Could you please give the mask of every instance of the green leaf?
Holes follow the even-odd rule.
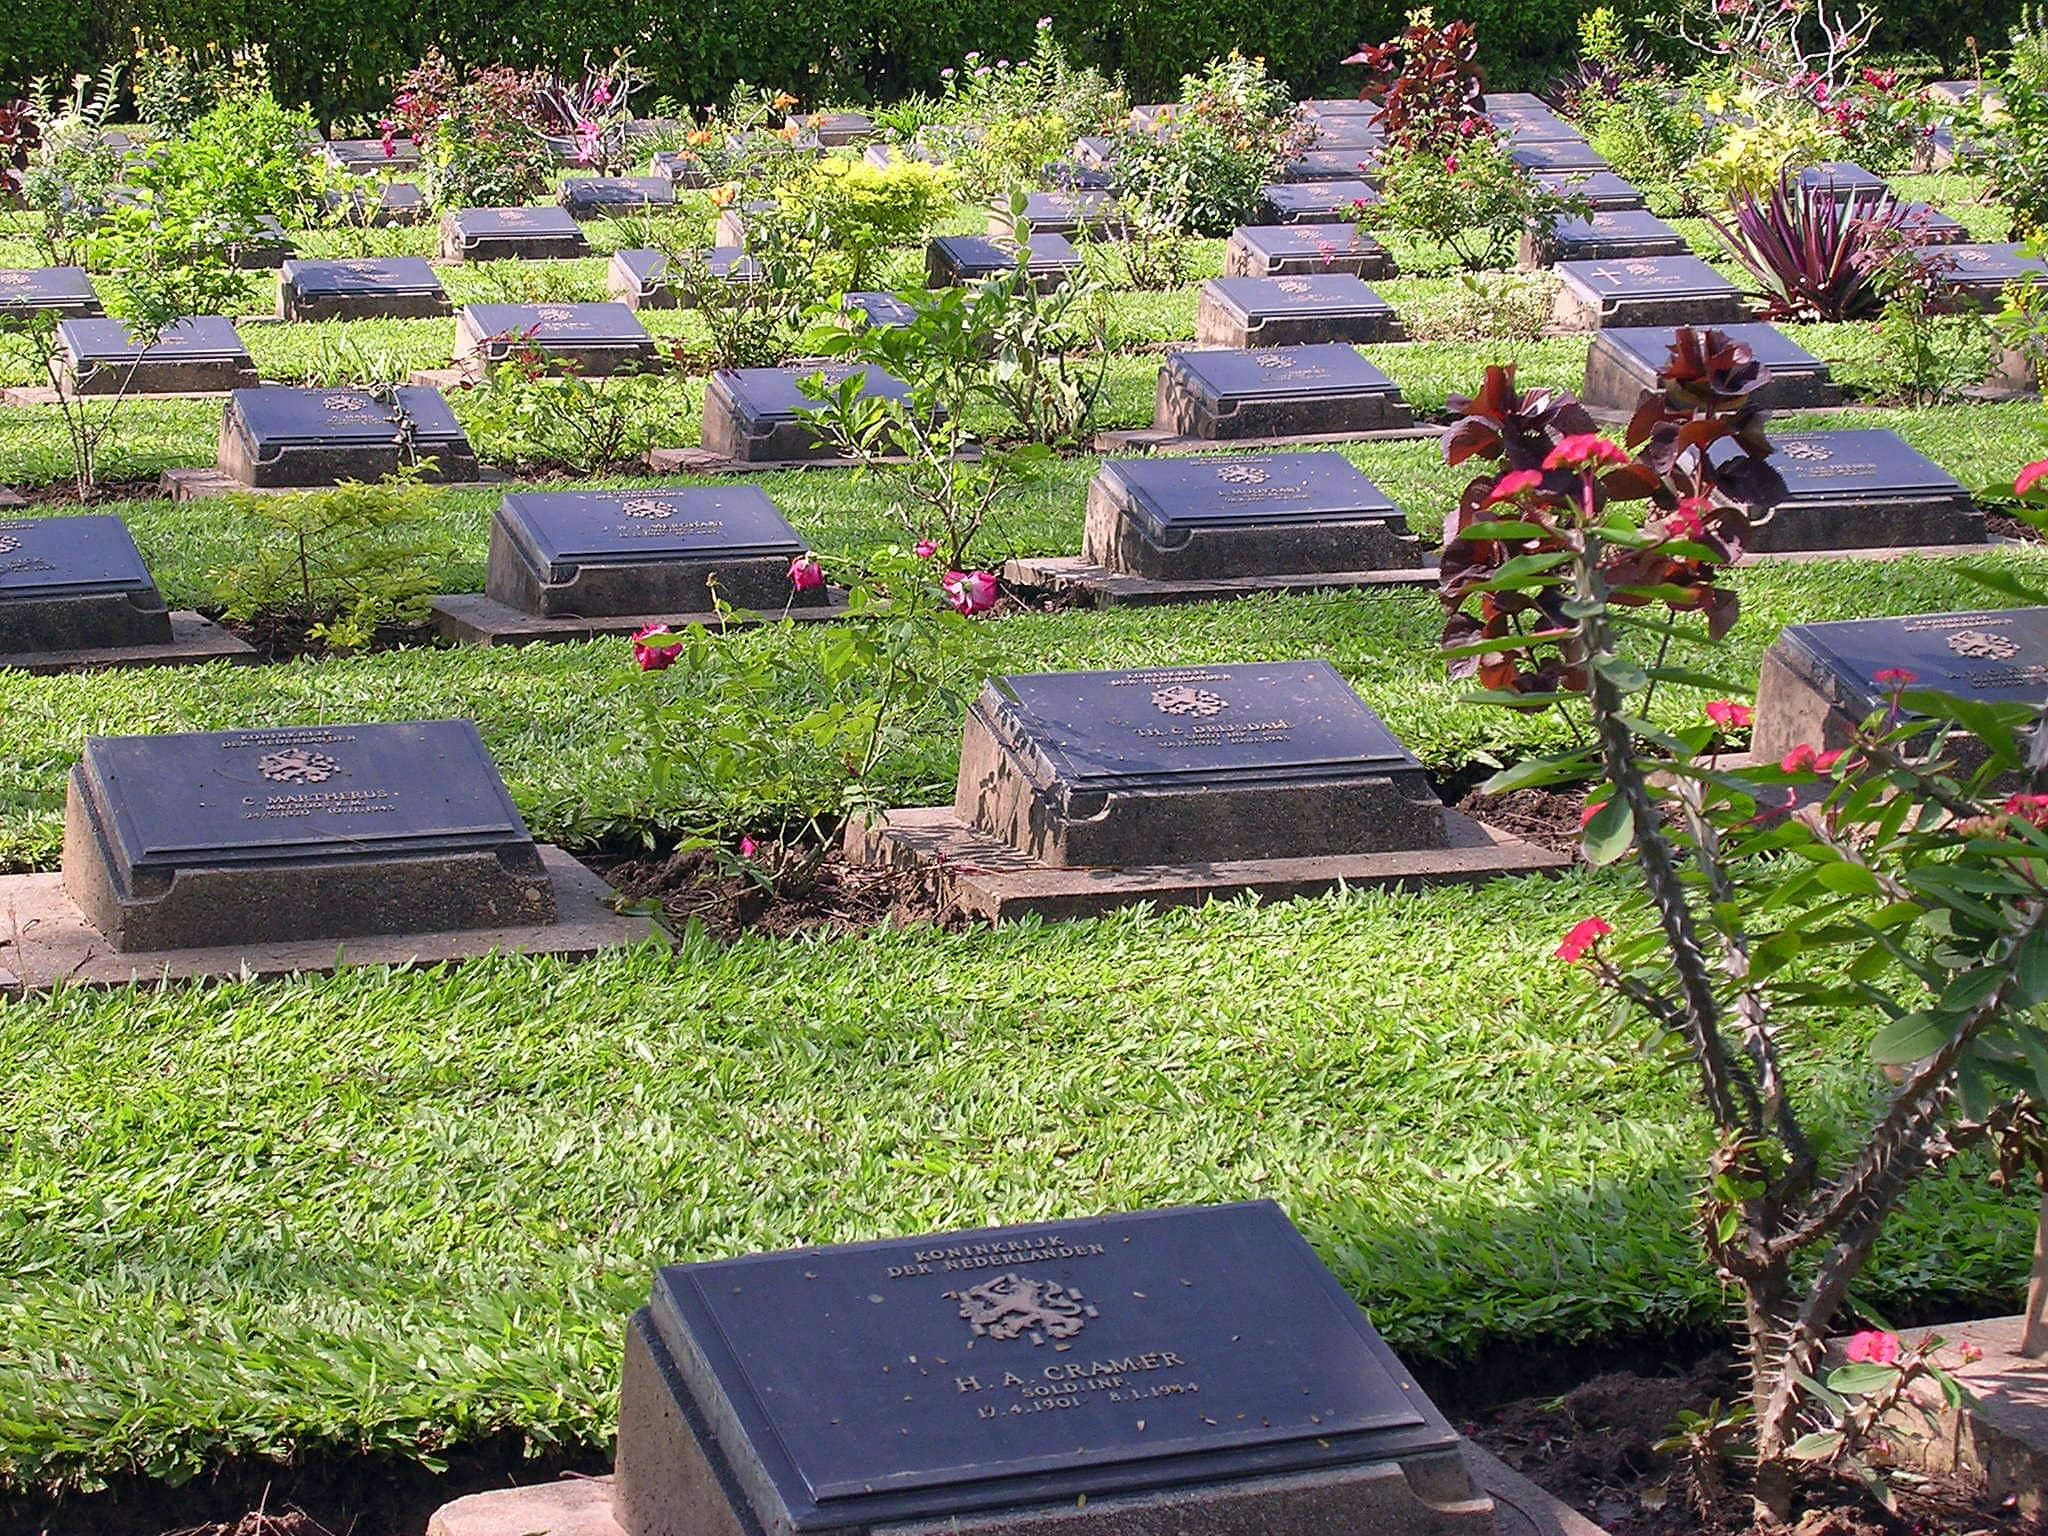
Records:
[[[1923,1012],[1912,1012],[1892,1021],[1879,1030],[1871,1041],[1870,1054],[1879,1065],[1901,1065],[1921,1060],[1940,1048],[1949,1037],[1949,1028],[1945,1023]]]
[[[1851,1363],[1833,1370],[1826,1378],[1827,1385],[1834,1391],[1849,1396],[1865,1396],[1888,1389],[1896,1383],[1899,1373],[1897,1367],[1873,1363]]]
[[[1503,769],[1489,777],[1481,787],[1482,793],[1499,794],[1513,790],[1579,780],[1589,776],[1593,771],[1589,760],[1583,754],[1560,758],[1532,758]]]
[[[1818,882],[1827,889],[1839,895],[1860,896],[1878,896],[1882,890],[1876,875],[1863,865],[1840,861],[1822,867],[1817,874]]]
[[[1843,1443],[1844,1437],[1842,1431],[1816,1431],[1802,1436],[1788,1448],[1787,1454],[1796,1460],[1823,1460],[1833,1455]]]
[[[1632,821],[1627,803],[1621,797],[1612,797],[1602,805],[1587,825],[1582,835],[1582,851],[1589,864],[1597,867],[1612,863],[1630,848],[1633,837]]]

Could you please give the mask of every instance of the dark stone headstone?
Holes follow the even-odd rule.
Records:
[[[330,213],[345,211],[345,222],[356,227],[381,228],[418,225],[426,222],[428,210],[421,187],[410,181],[382,181],[365,185],[353,185],[345,189],[330,190],[323,195],[323,203]]]
[[[1960,296],[1986,311],[1999,308],[2006,285],[2014,283],[2036,285],[2048,281],[2048,259],[2028,253],[2026,245],[2015,243],[1952,243],[1922,251],[1917,258],[1937,272]]]
[[[1287,183],[1298,183],[1353,180],[1368,180],[1375,174],[1376,154],[1372,148],[1361,146],[1340,146],[1319,145],[1288,161],[1281,169],[1281,180]]]
[[[451,304],[437,275],[427,260],[416,258],[367,258],[332,261],[291,260],[282,271],[279,285],[281,318],[302,320],[439,317],[451,313]]]
[[[1825,751],[1848,746],[1857,727],[1874,712],[1889,707],[1896,683],[1877,683],[1877,673],[1897,669],[1913,674],[1912,688],[1933,690],[1981,702],[2038,705],[2048,694],[2048,607],[1941,613],[1788,626],[1765,655],[1759,685],[1753,741],[1758,755],[1775,761],[1803,741]]]
[[[1349,274],[1366,280],[1398,276],[1392,257],[1372,234],[1352,222],[1341,223],[1246,226],[1235,229],[1226,245],[1223,268],[1225,276],[1274,277],[1325,274]]]
[[[642,176],[567,178],[561,183],[560,203],[575,219],[586,220],[672,208],[676,201],[676,185],[670,179],[657,175]]]
[[[1271,184],[1260,189],[1263,203],[1272,221],[1279,224],[1328,223],[1344,218],[1357,208],[1372,206],[1380,200],[1378,190],[1364,178],[1327,181]]]
[[[667,254],[651,248],[615,251],[607,267],[607,290],[613,298],[630,309],[668,309],[693,306],[695,298],[675,281]],[[737,247],[715,247],[690,254],[685,260],[707,277],[732,284],[753,285],[764,279],[758,262]]]
[[[650,167],[652,175],[665,179],[675,188],[698,188],[710,185],[710,176],[701,159],[694,153],[683,150],[657,151],[651,158]]]
[[[1508,154],[1514,162],[1533,172],[1556,174],[1561,173],[1593,173],[1610,170],[1609,162],[1580,139],[1522,141],[1518,139],[1511,144]]]
[[[673,613],[705,614],[713,610],[712,592],[738,608],[767,611],[826,603],[824,588],[797,593],[787,578],[791,563],[806,547],[766,495],[754,486],[642,491],[521,493],[505,496],[493,520],[486,595],[521,612],[551,618]]]
[[[1492,1536],[1497,1516],[1466,1470],[1460,1441],[1276,1204],[1262,1202],[1151,1212],[775,1254],[665,1268],[627,1330],[613,1514],[627,1536],[776,1532],[810,1536],[1059,1530],[1067,1536],[1265,1536],[1347,1532],[1402,1536]]]
[[[1642,191],[1612,171],[1560,171],[1547,173],[1538,172],[1535,179],[1542,188],[1550,193],[1582,199],[1591,211],[1597,212],[1647,208],[1647,201]]]
[[[1811,191],[1828,197],[1837,203],[1846,204],[1853,200],[1865,211],[1872,210],[1890,194],[1890,188],[1882,178],[1858,165],[1846,162],[1828,162],[1806,168],[1798,174],[1795,185],[1800,191]]]
[[[1299,857],[1445,846],[1444,810],[1415,760],[1327,662],[1311,661],[1003,677],[988,684],[968,716],[955,804],[960,820],[1048,867],[1096,867]]]
[[[453,360],[458,369],[475,379],[525,345],[544,353],[550,366],[592,377],[653,370],[658,361],[655,342],[628,306],[619,302],[598,303],[476,304],[465,306],[458,316]]]
[[[1540,111],[1508,112],[1497,118],[1489,119],[1507,138],[1512,145],[1539,144],[1585,144],[1584,135],[1579,129],[1553,111],[1545,109]]]
[[[1110,169],[1116,153],[1115,139],[1104,136],[1084,136],[1076,140],[1073,157],[1080,166],[1093,170],[1106,171]]]
[[[708,382],[701,434],[704,449],[740,462],[831,461],[838,456],[833,448],[817,439],[806,419],[817,410],[817,403],[803,393],[803,385],[821,374],[828,384],[838,384],[856,372],[862,374],[861,396],[905,400],[909,393],[902,383],[872,365],[857,369],[837,364],[774,368],[724,369],[713,372]]]
[[[59,322],[57,339],[62,353],[62,388],[79,395],[152,394],[222,392],[257,385],[256,369],[231,320],[221,317],[198,317],[175,322],[144,346],[123,321],[108,319],[69,319]]]
[[[1518,117],[1549,115],[1555,110],[1539,96],[1532,92],[1490,92],[1481,97],[1481,111],[1489,120],[1499,123],[1511,121]]]
[[[567,209],[556,207],[463,208],[444,215],[440,228],[440,254],[446,260],[472,262],[513,259],[569,259],[591,254],[581,227]]]
[[[1132,127],[1141,131],[1158,131],[1170,127],[1178,111],[1176,104],[1170,103],[1137,104],[1130,109],[1128,120]]]
[[[1971,239],[1967,226],[1926,202],[1902,202],[1898,205],[1902,220],[1902,227],[1926,243],[1934,245],[1950,245],[1966,243]]]
[[[123,520],[109,515],[85,515],[47,519],[0,521],[0,661],[10,655],[167,644],[173,639],[169,613]]]
[[[1184,437],[1209,440],[1361,433],[1412,426],[1414,418],[1391,380],[1348,344],[1326,344],[1256,350],[1225,349],[1172,352],[1158,377],[1155,425]]]
[[[1424,563],[1420,544],[1408,532],[1404,516],[1378,487],[1340,453],[1303,452],[1230,459],[1170,456],[1104,461],[1089,490],[1081,557],[1112,572],[1168,581],[1415,569]]]
[[[927,283],[934,288],[964,285],[1010,272],[1016,264],[1017,245],[1005,237],[946,236],[933,239],[927,246]],[[1084,258],[1071,241],[1058,234],[1034,230],[1022,246],[1028,257],[1028,269],[1037,290],[1049,291],[1085,268]]]
[[[412,462],[426,466],[426,479],[446,482],[476,479],[475,453],[442,396],[430,387],[402,386],[390,391],[388,402],[362,388],[314,389],[271,387],[235,391],[229,397],[221,433],[219,467],[232,478],[254,488],[319,487],[350,480],[374,482]]]
[[[1589,406],[1615,412],[1632,412],[1668,363],[1675,333],[1671,326],[1607,328],[1596,334],[1589,351],[1582,401]],[[1741,322],[1713,328],[1748,346],[1772,376],[1753,399],[1766,409],[1785,410],[1839,405],[1843,393],[1833,382],[1827,365],[1765,322]]]
[[[742,248],[745,244],[749,223],[758,225],[776,214],[778,205],[773,199],[752,199],[742,203],[732,204],[721,209],[714,226],[714,245],[718,248]]]
[[[1264,278],[1221,277],[1202,283],[1197,316],[1197,340],[1203,346],[1268,348],[1333,342],[1374,343],[1401,339],[1399,315],[1360,278],[1342,273]]]
[[[916,312],[910,304],[895,294],[884,292],[848,292],[843,297],[843,309],[850,314],[859,314],[865,326],[887,328],[911,324],[916,317]]]
[[[873,136],[876,130],[873,120],[865,114],[851,111],[807,113],[795,119],[802,131],[828,148],[853,145]]]
[[[799,130],[793,138],[772,131],[752,130],[727,136],[726,148],[729,155],[741,159],[790,155],[806,157],[822,156],[825,147],[815,134]]]
[[[1691,247],[1677,230],[1646,210],[1615,210],[1560,220],[1547,235],[1525,234],[1521,253],[1524,266],[1548,265],[1558,261],[1584,261],[1689,255]]]
[[[1355,119],[1371,120],[1380,110],[1378,104],[1361,98],[1310,98],[1300,102],[1297,109],[1301,117],[1322,126],[1332,120]]]
[[[416,170],[421,162],[417,143],[408,137],[394,137],[388,152],[382,139],[346,139],[329,141],[323,147],[324,158],[336,168],[352,175],[369,176],[389,172],[396,173]]]
[[[1096,239],[1122,238],[1127,230],[1112,193],[1104,190],[1077,187],[1069,190],[1031,192],[1025,199],[1023,218],[1034,238],[1043,235],[1071,238],[1083,234]],[[991,209],[987,230],[993,236],[1006,239],[1015,233],[1010,207],[1006,201]]]
[[[1977,544],[1987,540],[1984,516],[1954,477],[1886,429],[1865,428],[1822,432],[1772,433],[1770,462],[1785,481],[1789,494],[1746,542],[1759,552]],[[1724,441],[1711,450],[1717,459],[1728,456],[1733,446]]]
[[[1385,143],[1383,130],[1367,115],[1340,115],[1312,119],[1315,135],[1311,147],[1320,150],[1343,150],[1376,155]]]
[[[1614,326],[1719,326],[1751,319],[1750,311],[1740,292],[1706,261],[1693,255],[1559,262],[1554,268],[1560,282],[1554,318],[1565,329],[1596,330]]]
[[[226,254],[229,264],[239,269],[252,271],[277,270],[295,254],[295,248],[276,217],[265,214],[256,220],[253,234],[229,246]]]
[[[28,317],[39,314],[85,318],[102,316],[105,312],[86,270],[75,267],[0,270],[0,319]]]
[[[471,722],[448,721],[90,738],[70,780],[63,868],[64,887],[90,924],[118,951],[150,951],[388,933],[524,925],[552,920],[555,900],[537,848]]]

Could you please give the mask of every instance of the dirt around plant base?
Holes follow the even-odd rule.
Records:
[[[850,864],[836,850],[827,854],[809,879],[772,887],[733,869],[708,850],[692,849],[665,856],[589,857],[584,860],[624,897],[657,905],[672,928],[695,922],[717,939],[730,941],[748,933],[782,937],[806,933],[859,933],[883,924],[905,927],[945,924],[954,920],[939,901],[932,880],[921,871],[865,868]]]
[[[1457,811],[1549,851],[1577,855],[1581,840],[1580,814],[1585,800],[1585,788],[1576,786],[1561,789],[1525,788],[1501,794],[1468,793],[1454,806]]]

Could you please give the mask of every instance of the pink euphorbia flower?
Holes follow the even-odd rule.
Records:
[[[964,573],[948,570],[941,585],[948,602],[960,614],[971,617],[994,607],[998,596],[997,578],[992,574],[984,571]]]
[[[820,589],[825,583],[825,576],[820,562],[812,555],[808,553],[791,561],[788,573],[789,580],[794,590],[801,593]]]
[[[1721,732],[1750,728],[1753,724],[1753,708],[1732,700],[1711,700],[1705,707],[1705,715]]]
[[[1810,744],[1801,743],[1786,753],[1779,763],[1780,770],[1790,773],[1803,772],[1828,773],[1844,755],[1843,750],[1839,749],[1821,752]]]
[[[1502,476],[1487,498],[1487,504],[1492,505],[1512,500],[1524,492],[1540,486],[1543,478],[1540,471],[1526,469],[1513,471]]]
[[[2029,496],[2044,480],[2048,480],[2048,458],[2030,464],[2021,470],[2015,480],[2014,491],[2015,495],[2023,498]]]
[[[918,559],[928,560],[934,557],[938,551],[938,546],[935,541],[927,538],[918,540],[914,546],[914,552]]]
[[[1900,690],[1918,681],[1917,674],[1909,669],[1901,668],[1886,668],[1873,673],[1873,682],[1889,690]]]
[[[1584,433],[1566,437],[1554,447],[1543,464],[1546,470],[1564,469],[1575,470],[1591,469],[1603,464],[1621,465],[1628,462],[1628,455],[1622,448],[1598,434]]]
[[[1555,958],[1570,963],[1576,962],[1603,937],[1613,933],[1611,925],[1596,916],[1583,919],[1570,929],[1554,953]]]
[[[742,858],[750,860],[756,856],[758,849],[758,843],[750,836],[743,836],[739,845],[739,853]]]
[[[676,645],[648,644],[651,637],[672,635],[677,632],[665,624],[657,623],[638,630],[631,637],[632,652],[636,663],[642,671],[652,672],[667,669],[676,659],[681,648]]]
[[[2002,808],[2007,814],[2025,820],[2037,827],[2048,828],[2048,794],[2028,793],[2016,793],[2005,801]]]
[[[1886,1331],[1864,1330],[1853,1335],[1846,1346],[1845,1355],[1850,1362],[1886,1365],[1896,1364],[1901,1352],[1900,1341],[1896,1335]]]

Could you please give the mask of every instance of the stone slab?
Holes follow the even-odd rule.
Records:
[[[2013,282],[2032,285],[2048,282],[2048,259],[2028,253],[2024,245],[2016,243],[1973,243],[1965,242],[1934,246],[1923,253],[1921,261],[1934,267],[1955,291],[1983,310],[1995,310],[2001,306],[2004,287]]]
[[[330,164],[352,175],[369,176],[387,172],[404,172],[418,169],[420,161],[418,145],[408,137],[395,136],[388,147],[382,139],[354,139],[332,140],[322,146],[321,153]]]
[[[562,180],[558,196],[561,206],[580,221],[669,210],[676,206],[676,185],[670,178],[658,175],[618,177],[573,177]]]
[[[1391,255],[1371,233],[1352,223],[1243,226],[1235,230],[1226,244],[1223,268],[1224,276],[1264,278],[1321,274],[1347,274],[1368,280],[1396,277],[1398,272]]]
[[[1071,238],[1084,235],[1096,239],[1121,239],[1127,235],[1127,226],[1116,205],[1113,192],[1078,187],[1071,190],[1051,190],[1028,193],[1022,217],[1032,236],[1049,235]],[[1017,234],[1007,200],[991,209],[986,229],[991,236],[1008,239]]]
[[[0,669],[43,675],[92,671],[200,664],[217,660],[242,665],[260,660],[259,653],[229,630],[193,611],[174,610],[168,614],[170,638],[164,642],[32,651],[0,652]]]
[[[421,188],[413,182],[390,181],[350,186],[346,191],[332,189],[323,195],[323,204],[330,213],[346,212],[343,222],[358,228],[411,227],[427,223],[430,211]]]
[[[1591,410],[1625,416],[1633,413],[1644,392],[1655,387],[1657,377],[1668,361],[1676,329],[1671,326],[1607,327],[1596,333],[1588,354],[1582,400]],[[1843,392],[1834,382],[1827,364],[1802,348],[1769,323],[1747,321],[1712,327],[1749,348],[1772,375],[1753,398],[1759,405],[1772,410],[1827,408],[1842,404]]]
[[[1371,344],[1402,339],[1405,333],[1394,309],[1360,278],[1343,272],[1263,278],[1223,277],[1206,280],[1200,288],[1196,328],[1200,346],[1263,349],[1331,343]]]
[[[1413,427],[1415,418],[1390,379],[1346,343],[1255,349],[1200,349],[1172,352],[1160,370],[1155,407],[1155,429],[1176,437],[1209,441],[1290,438],[1376,432]]]
[[[646,917],[620,914],[615,895],[596,874],[559,848],[540,844],[538,854],[552,890],[555,916],[551,922],[505,927],[379,935],[338,940],[265,941],[236,946],[125,953],[112,949],[65,892],[62,876],[53,872],[0,877],[0,992],[36,993],[61,985],[106,987],[172,981],[335,973],[345,966],[442,964],[506,953],[582,958],[663,938]]]
[[[877,291],[845,293],[842,299],[842,310],[849,316],[859,316],[861,325],[871,328],[890,328],[908,325],[916,320],[916,309],[897,294]]]
[[[699,156],[686,150],[657,151],[650,159],[650,174],[668,180],[674,188],[702,188],[710,185],[710,175]]]
[[[1020,248],[1004,234],[987,237],[948,236],[932,239],[926,249],[927,284],[933,288],[964,285],[1009,273],[1016,265]],[[1022,247],[1034,288],[1047,293],[1086,267],[1080,251],[1065,236],[1053,231],[1041,231],[1035,228]]]
[[[226,392],[259,384],[255,366],[232,321],[224,317],[197,317],[173,322],[155,339],[143,344],[124,321],[99,318],[64,319],[58,323],[57,339],[62,355],[57,364],[59,388],[73,395],[92,396],[184,394]]]
[[[452,306],[440,281],[427,261],[417,258],[368,258],[333,261],[290,260],[280,272],[278,316],[286,320],[314,320],[380,318],[432,318],[452,314]]]
[[[757,621],[742,613],[728,617],[712,612],[677,612],[672,610],[629,615],[548,617],[525,612],[482,594],[449,594],[431,598],[428,620],[438,635],[451,644],[479,646],[518,646],[536,643],[572,643],[627,636],[653,625],[749,628]],[[849,613],[843,594],[828,589],[826,602],[810,606],[777,607],[758,615],[758,622],[838,620]]]
[[[844,365],[801,365],[787,368],[723,369],[710,375],[699,438],[706,453],[735,461],[764,463],[829,462],[839,458],[831,446],[815,438],[804,418],[817,408],[802,392],[803,382],[820,373],[830,382],[842,381],[855,371]],[[862,367],[861,396],[907,399],[907,387],[876,367]]]
[[[1080,557],[1021,557],[1005,563],[1002,574],[1005,585],[1015,588],[1036,589],[1098,609],[1221,601],[1268,594],[1298,594],[1337,590],[1367,590],[1383,588],[1434,588],[1439,580],[1437,567],[1234,578],[1162,580],[1116,572]]]
[[[440,227],[440,256],[448,261],[469,262],[515,259],[568,259],[590,255],[590,247],[578,221],[565,209],[556,206],[457,209],[444,215]]]
[[[877,133],[872,117],[857,111],[835,111],[803,114],[793,119],[801,132],[812,137],[827,148],[845,147],[858,144]]]
[[[1535,179],[1546,191],[1581,199],[1595,212],[1647,208],[1647,199],[1641,190],[1612,171],[1538,171]]]
[[[399,385],[386,401],[365,390],[270,387],[232,392],[223,417],[217,468],[235,482],[253,488],[320,487],[351,479],[370,483],[417,459],[427,467],[426,479],[442,483],[474,480],[478,475],[474,452],[444,398],[435,389]]]
[[[1031,861],[1005,843],[971,827],[951,807],[888,811],[876,824],[848,826],[848,853],[857,862],[931,873],[949,910],[991,922],[1032,915],[1056,919],[1086,918],[1142,903],[1152,907],[1191,906],[1248,895],[1266,901],[1322,896],[1342,888],[1423,888],[1442,884],[1477,883],[1505,874],[1553,873],[1568,867],[1571,860],[1446,810],[1447,847],[1406,852],[1119,867],[1115,869],[1056,868]]]
[[[1283,165],[1280,172],[1281,182],[1288,183],[1358,180],[1370,183],[1375,179],[1377,160],[1377,145],[1372,143],[1355,143],[1350,145],[1321,144],[1300,154]]]
[[[617,302],[466,305],[458,314],[453,360],[462,377],[476,381],[518,349],[529,345],[544,355],[551,370],[576,372],[591,378],[654,370],[660,363],[654,340],[627,305]]]
[[[1344,219],[1354,208],[1376,204],[1380,195],[1376,187],[1362,177],[1310,182],[1270,184],[1261,189],[1262,204],[1271,221],[1278,224],[1329,223]]]
[[[1752,319],[1748,304],[1739,291],[1704,260],[1691,254],[1618,260],[1562,261],[1553,268],[1560,284],[1552,321],[1562,329],[1574,331],[1600,330],[1612,326],[1720,326]]]
[[[1949,1408],[1933,1383],[1923,1380],[1913,1388],[1917,1403],[1936,1416],[1932,1430],[1917,1412],[1899,1411],[1890,1422],[1908,1448],[1908,1459],[1935,1473],[1982,1481],[1993,1500],[2013,1499],[2015,1512],[2024,1521],[2048,1521],[2048,1361],[2028,1358],[2019,1352],[2026,1319],[2016,1315],[1943,1325],[1935,1330],[1945,1343],[1940,1358],[1967,1396],[1961,1409]],[[1964,1363],[1959,1352],[1967,1344],[1981,1351],[1981,1359]]]
[[[1843,550],[1937,543],[1982,546],[1988,538],[1984,516],[1954,477],[1886,429],[1857,428],[1834,431],[1772,433],[1770,463],[1782,475],[1789,493],[1765,522],[1753,527],[1747,545],[1763,553],[1798,549]],[[1735,450],[1725,441],[1709,451],[1718,460]]]
[[[1800,172],[1794,185],[1798,191],[1817,193],[1845,206],[1855,200],[1866,212],[1891,195],[1891,189],[1883,178],[1852,162],[1826,162],[1808,167]]]
[[[0,653],[86,652],[111,647],[163,646],[173,638],[169,614],[125,522],[104,513],[40,519],[0,519]]]
[[[1593,173],[1611,170],[1610,163],[1581,138],[1538,140],[1511,139],[1508,156],[1517,164],[1534,173],[1559,174]]]
[[[1688,255],[1691,247],[1675,228],[1643,209],[1623,209],[1596,212],[1559,221],[1549,233],[1524,232],[1520,253],[1521,265],[1532,268],[1566,260],[1589,261]]]
[[[667,254],[650,248],[615,251],[607,267],[607,290],[613,299],[632,309],[666,309],[694,307],[694,298],[678,285]],[[685,257],[685,269],[731,284],[755,285],[764,277],[758,262],[737,246],[719,246],[692,252]]]
[[[102,303],[86,270],[74,267],[0,269],[0,318],[22,318],[37,314],[51,314],[60,317],[94,318],[104,315]]]

